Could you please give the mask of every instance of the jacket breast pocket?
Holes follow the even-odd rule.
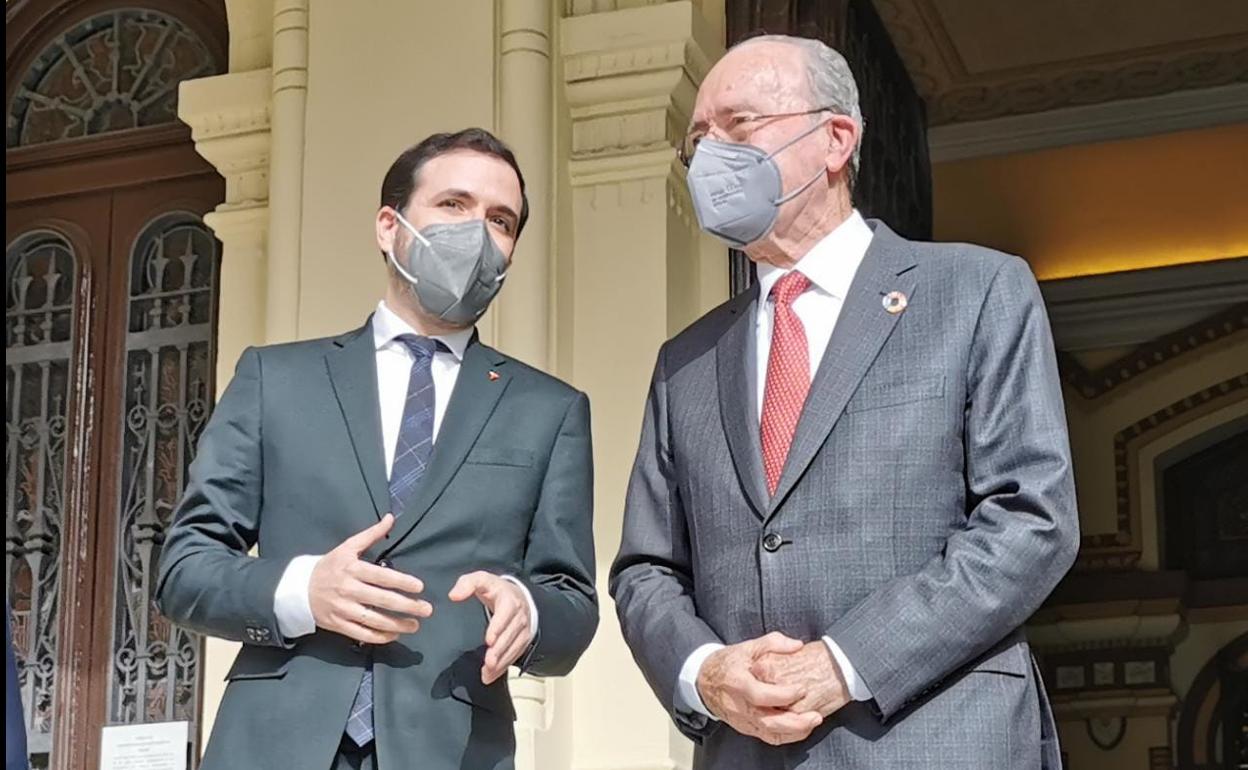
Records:
[[[226,681],[273,679],[282,679],[285,675],[294,652],[288,649],[244,645],[225,677]]]
[[[846,414],[880,409],[934,399],[943,398],[945,389],[945,377],[940,375],[892,380],[878,383],[864,383],[854,394],[846,405]]]
[[[465,460],[467,464],[515,467],[533,467],[536,463],[536,456],[534,452],[516,448],[484,446],[477,446],[472,449]]]

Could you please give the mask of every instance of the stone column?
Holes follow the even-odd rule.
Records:
[[[630,2],[568,2],[559,34],[565,94],[570,121],[567,168],[571,243],[559,243],[560,264],[560,369],[591,396],[594,419],[596,539],[603,619],[595,643],[568,683],[561,683],[554,729],[568,734],[572,767],[614,767],[636,769],[687,767],[692,753],[645,684],[623,642],[606,589],[607,570],[618,547],[625,488],[641,423],[642,407],[659,345],[703,312],[727,298],[727,250],[702,236],[695,225],[676,148],[685,133],[696,91],[711,62],[722,52],[722,36],[706,21],[699,3],[685,1],[637,5]]]
[[[552,110],[551,31],[552,3],[548,0],[509,0],[498,3],[499,38],[498,43],[497,119],[501,138],[512,147],[525,177],[527,195],[530,202],[530,217],[516,250],[506,289],[496,301],[491,321],[494,345],[534,366],[547,369],[554,363],[550,357],[552,248],[551,243]]]
[[[272,121],[272,145],[268,195],[270,202],[266,299],[266,340],[271,343],[293,340],[298,334],[300,287],[300,250],[302,226],[305,114],[307,94],[308,42],[308,0],[275,0],[273,11]]]
[[[552,108],[551,35],[552,4],[547,0],[510,0],[497,4],[498,43],[496,114],[500,137],[511,147],[524,174],[531,213],[515,252],[505,291],[497,299],[484,323],[493,344],[528,364],[547,370],[553,369],[550,341],[552,309],[551,300],[551,229]],[[510,683],[517,712],[517,767],[526,770],[542,767],[536,755],[537,732],[548,727],[548,712],[554,705],[548,700],[548,683],[538,678],[513,675]]]
[[[266,296],[269,170],[271,74],[266,67],[181,83],[179,95],[179,118],[191,127],[196,149],[226,180],[225,201],[204,218],[222,244],[217,341],[216,385],[218,394],[232,378],[235,364],[245,347],[266,342]],[[224,687],[222,679],[238,648],[238,644],[211,638],[205,642],[202,735],[208,737]]]
[[[270,145],[269,103],[271,90],[270,70],[266,68],[183,82],[179,94],[179,117],[190,126],[197,151],[214,166],[226,181],[225,201],[204,218],[223,245],[219,306],[229,312],[219,313],[217,347],[218,370],[217,375],[218,390],[232,377],[234,365],[245,346],[266,342],[266,242],[268,230],[269,151]]]

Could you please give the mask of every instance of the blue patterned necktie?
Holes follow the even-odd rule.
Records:
[[[434,352],[444,346],[432,339],[408,334],[395,338],[407,347],[413,358],[405,404],[390,472],[390,494],[391,510],[397,518],[403,514],[405,507],[412,499],[426,470],[432,452],[435,403],[435,392],[431,366]],[[371,658],[351,707],[346,733],[358,746],[365,746],[374,739],[373,718],[373,673]]]

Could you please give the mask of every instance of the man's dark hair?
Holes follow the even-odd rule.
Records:
[[[388,206],[402,213],[418,183],[420,171],[424,164],[433,158],[455,150],[470,150],[499,158],[511,166],[517,176],[522,197],[522,203],[517,224],[516,235],[517,239],[528,218],[529,210],[523,175],[510,148],[487,130],[473,127],[452,133],[435,133],[401,153],[388,170],[383,180],[380,199],[381,206]]]

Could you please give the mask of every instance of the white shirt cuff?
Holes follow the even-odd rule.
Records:
[[[293,639],[313,633],[316,629],[316,623],[310,606],[309,589],[312,572],[322,556],[316,555],[306,555],[293,558],[285,569],[277,587],[274,598],[274,609],[279,630],[286,639]]]
[[[529,607],[530,627],[530,640],[537,638],[539,617],[538,619],[538,611],[530,591],[526,585],[516,577],[509,575],[501,575],[500,578],[514,584],[520,588],[524,595]]]
[[[855,701],[867,701],[872,699],[873,695],[867,685],[858,675],[856,670],[837,643],[825,635],[823,639],[840,669],[844,678],[850,697]]]
[[[697,689],[697,682],[701,667],[709,656],[726,645],[716,643],[707,643],[699,647],[687,658],[680,671],[675,696],[677,710],[693,711],[713,719],[718,719],[711,714],[704,704]]]

